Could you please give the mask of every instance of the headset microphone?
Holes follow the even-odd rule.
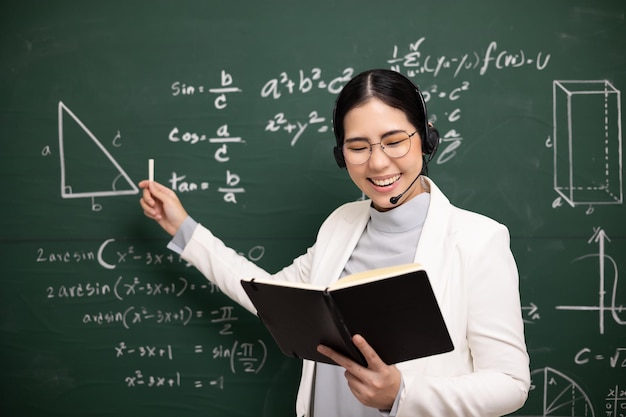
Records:
[[[397,204],[398,202],[405,193],[411,188],[421,175],[421,171],[420,173],[402,193],[396,196],[391,197],[389,201],[390,201],[391,204]]]

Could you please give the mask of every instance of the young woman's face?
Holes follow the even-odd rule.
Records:
[[[420,180],[416,181],[409,189],[410,184],[418,177],[422,169],[423,159],[420,134],[417,133],[410,138],[410,148],[407,154],[398,158],[393,158],[384,153],[379,145],[373,146],[370,158],[366,162],[356,166],[346,161],[347,170],[352,180],[362,192],[372,200],[375,208],[380,211],[385,211],[397,206],[423,192]],[[343,122],[345,134],[344,139],[344,156],[347,146],[359,139],[365,139],[371,144],[377,144],[392,132],[403,131],[411,135],[416,129],[408,120],[404,112],[388,105],[377,99],[373,98],[361,105],[350,110],[346,115]],[[400,199],[397,204],[392,204],[389,199],[404,192],[409,188]]]

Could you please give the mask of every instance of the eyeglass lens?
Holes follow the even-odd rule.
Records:
[[[344,157],[348,163],[355,165],[363,164],[368,161],[373,151],[373,146],[379,145],[384,153],[391,158],[398,158],[407,154],[411,145],[410,136],[407,132],[399,131],[386,136],[378,143],[371,144],[365,139],[349,139],[344,144]]]

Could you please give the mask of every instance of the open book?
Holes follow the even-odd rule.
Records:
[[[454,350],[453,345],[426,272],[419,264],[408,264],[363,272],[345,277],[327,287],[321,287],[310,284],[262,279],[241,280],[242,285],[257,310],[259,317],[271,333],[282,352],[287,356],[327,363],[333,363],[329,358],[317,352],[316,346],[323,343],[366,367],[366,361],[350,339],[355,334],[361,334],[386,364],[391,364]]]

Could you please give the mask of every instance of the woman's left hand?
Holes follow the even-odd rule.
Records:
[[[361,335],[354,335],[352,340],[363,355],[368,364],[366,368],[326,346],[318,345],[318,351],[331,359],[346,370],[345,375],[350,389],[357,399],[364,405],[382,410],[391,410],[401,385],[401,373],[395,365],[388,365],[383,362],[376,352]]]

